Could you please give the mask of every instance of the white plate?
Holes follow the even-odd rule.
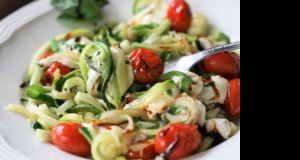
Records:
[[[81,160],[85,159],[67,153],[60,150],[51,144],[40,142],[35,136],[35,132],[27,122],[25,117],[16,113],[2,110],[11,103],[20,104],[20,99],[21,91],[19,87],[25,77],[27,68],[31,59],[40,46],[52,38],[66,32],[74,27],[80,27],[57,22],[56,17],[60,14],[49,4],[50,0],[41,0],[32,2],[0,21],[0,118],[0,160],[26,160],[30,159],[35,160],[59,160],[63,159],[76,160]],[[207,16],[212,26],[218,28],[230,37],[232,41],[236,41],[240,40],[240,0],[187,0],[191,7],[192,11],[199,11]],[[240,159],[240,131],[228,140],[217,146],[202,153],[186,158],[186,160],[236,160]],[[121,0],[109,0],[111,4],[104,8],[105,16],[104,22],[110,20],[118,21],[125,20],[132,16],[132,6],[133,0],[119,1]],[[83,26],[87,28],[92,26]]]

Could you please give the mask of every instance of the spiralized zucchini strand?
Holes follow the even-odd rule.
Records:
[[[101,104],[96,101],[92,96],[86,93],[81,92],[77,92],[77,93],[74,99],[77,105],[85,103],[87,103],[98,109],[103,112],[105,111]]]
[[[32,76],[30,80],[30,84],[28,85],[39,84],[40,84],[40,82],[43,72],[43,67],[40,67],[42,66],[36,64],[34,68],[34,71]]]
[[[139,117],[144,120],[149,120],[148,116],[146,111],[138,109],[114,109],[116,110],[107,111],[102,113],[100,119],[101,120],[117,117],[121,115],[128,115],[134,118],[138,118]]]
[[[15,104],[10,104],[10,105],[4,108],[4,110],[6,110],[13,111],[19,113],[23,115],[27,118],[31,120],[31,121],[36,120],[37,120],[38,116],[34,113],[31,112],[23,106],[22,106]]]
[[[58,108],[56,112],[57,112],[57,115],[61,115],[62,114],[68,109],[76,105],[75,101],[72,99],[68,99],[70,100],[67,100],[59,107]]]
[[[61,91],[66,92],[72,92],[72,88],[76,86],[77,86],[77,90],[82,91],[84,90],[85,86],[83,79],[79,77],[73,77],[69,79],[64,83],[63,88],[63,90]]]
[[[75,53],[69,50],[67,50],[67,51],[54,54],[50,56],[45,59],[40,60],[38,63],[43,65],[44,67],[49,66],[52,62],[57,61],[63,60],[65,59],[69,59],[73,61],[78,62],[79,60],[79,55],[75,54],[73,54]]]
[[[118,156],[123,155],[125,155],[129,148],[129,144],[131,143],[132,139],[132,135],[130,134],[124,134],[122,129],[119,127],[115,126],[111,126],[109,130],[108,130],[104,128],[99,128],[101,129],[99,133],[94,139],[92,145],[92,155],[95,160],[115,160]]]

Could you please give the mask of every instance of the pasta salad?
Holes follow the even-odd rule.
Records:
[[[36,132],[36,136],[46,142],[52,143],[62,150],[80,156],[100,160],[145,159],[167,160],[183,158],[201,152],[217,145],[233,136],[239,129],[240,104],[239,91],[240,81],[239,58],[240,51],[225,52],[208,58],[193,69],[184,73],[177,71],[164,72],[164,66],[170,60],[216,46],[229,43],[230,39],[223,33],[217,30],[211,30],[207,17],[199,12],[192,12],[185,0],[174,0],[169,4],[162,0],[136,0],[133,6],[135,16],[123,22],[110,22],[93,30],[85,28],[76,28],[50,40],[41,47],[32,59],[28,69],[27,79],[21,86],[24,90],[24,95],[21,99],[22,105],[12,104],[4,109],[23,114]],[[92,69],[87,66],[86,59],[91,59],[98,68]],[[213,61],[220,61],[223,67],[215,66]],[[184,8],[180,12],[178,8]]]

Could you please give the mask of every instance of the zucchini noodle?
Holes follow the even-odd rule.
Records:
[[[95,160],[114,160],[120,155],[125,155],[129,148],[128,147],[132,140],[132,136],[129,134],[123,134],[123,130],[119,127],[115,126],[111,126],[109,130],[106,129],[102,127],[99,133],[95,138],[92,144],[92,155]]]
[[[86,93],[81,92],[77,92],[77,93],[74,99],[77,105],[85,103],[91,104],[94,107],[100,110],[101,111],[105,111],[103,106],[102,105],[102,104],[97,101],[90,95]]]

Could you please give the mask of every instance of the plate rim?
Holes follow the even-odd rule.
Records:
[[[43,15],[50,11],[54,10],[49,3],[49,1],[45,0],[41,0],[37,1],[33,1],[26,5],[20,8],[4,18],[0,21],[0,46],[10,38],[14,33],[17,30],[21,27],[38,17]],[[8,152],[10,149],[3,147],[2,149],[2,144],[6,144],[5,139],[1,136],[1,132],[0,135],[0,154],[0,159],[3,155],[5,157],[9,157],[9,159],[15,158],[18,159],[27,159],[29,158],[14,149],[12,149],[13,151]],[[238,136],[232,137],[230,138],[240,138],[240,128],[239,126]],[[23,18],[26,14],[26,18],[21,19]],[[36,8],[33,12],[33,8]],[[10,152],[15,152],[10,154],[9,155]],[[234,1],[232,0],[227,0],[230,1]],[[14,20],[18,19],[18,21]]]

